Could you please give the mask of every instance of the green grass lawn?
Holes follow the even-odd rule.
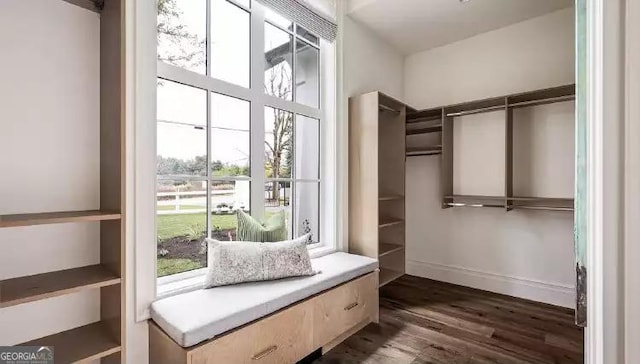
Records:
[[[201,236],[206,235],[206,213],[200,213],[162,214],[157,216],[157,237],[159,244],[159,249],[162,245],[162,241],[175,237],[182,236]],[[157,262],[157,272],[158,276],[164,276],[195,269],[203,267],[199,262],[188,259],[182,259],[158,257]],[[235,214],[227,215],[213,215],[212,220],[213,225],[223,230],[233,229],[237,227],[237,218]],[[275,212],[266,212],[266,218],[272,216]],[[180,208],[187,209],[184,205]],[[174,206],[167,206],[172,208]]]
[[[183,236],[192,234],[196,231],[203,232],[206,230],[206,213],[196,213],[192,214],[186,213],[180,214],[163,214],[157,216],[157,235],[159,241],[178,236]],[[237,219],[234,213],[230,215],[213,215],[213,225],[222,229],[232,229],[237,227]]]
[[[200,264],[189,259],[175,259],[157,258],[157,273],[158,277],[174,274],[191,270],[202,268]]]

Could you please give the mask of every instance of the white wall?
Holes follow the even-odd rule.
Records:
[[[407,273],[570,307],[573,306],[574,290],[573,215],[567,212],[530,211],[506,211],[502,209],[453,208],[440,210],[439,171],[439,158],[431,156],[409,158],[407,168]],[[412,55],[405,60],[404,99],[415,108],[427,108],[565,84],[574,82],[574,9],[566,9],[448,45]],[[573,197],[573,102],[516,110],[514,138],[516,176],[513,181],[516,192],[547,197]],[[457,194],[504,195],[504,113],[499,112],[456,118],[454,132],[454,189]]]
[[[2,111],[0,128],[0,214],[70,210],[99,209],[99,18],[97,14],[62,1],[40,0],[2,0],[0,4],[0,48],[2,52],[0,59],[0,107]],[[99,263],[99,226],[95,222],[0,229],[0,280]],[[99,297],[96,291],[71,295],[0,309],[0,345],[11,345],[99,320]]]
[[[401,99],[403,95],[404,57],[395,49],[376,36],[368,29],[346,16],[344,20],[344,25],[343,55],[344,59],[343,70],[344,77],[343,81],[345,98],[372,91],[381,91],[393,97]]]

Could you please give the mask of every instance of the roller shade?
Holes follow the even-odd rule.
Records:
[[[319,36],[328,41],[332,42],[335,40],[337,32],[337,26],[334,21],[330,20],[329,17],[317,11],[301,0],[255,0],[268,7],[300,25],[309,31]]]

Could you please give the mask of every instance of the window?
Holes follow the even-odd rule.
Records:
[[[304,28],[255,2],[247,0],[159,0],[158,6],[157,155],[156,231],[157,237],[157,276],[162,277],[205,268],[207,263],[206,236],[222,240],[236,240],[237,226],[236,212],[242,210],[258,218],[266,218],[279,211],[285,211],[289,238],[309,234],[309,248],[325,246],[334,242],[323,242],[323,221],[327,215],[322,209],[331,205],[331,198],[321,199],[323,193],[322,156],[323,130],[328,125],[320,98],[322,76],[321,49],[332,46]],[[250,50],[264,50],[263,55]]]

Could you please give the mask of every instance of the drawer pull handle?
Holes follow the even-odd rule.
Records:
[[[252,357],[252,360],[259,360],[274,352],[278,349],[278,345],[274,345],[257,354]]]
[[[354,308],[360,303],[357,302],[355,302],[349,305],[344,308],[345,311],[348,311]]]

